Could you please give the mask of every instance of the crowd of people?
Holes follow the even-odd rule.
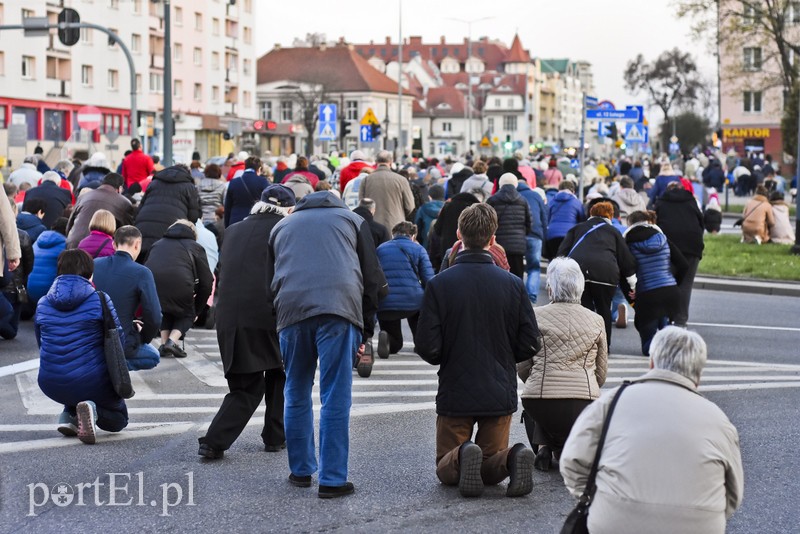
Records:
[[[348,478],[349,424],[353,371],[368,380],[376,362],[403,350],[402,320],[407,321],[417,355],[440,370],[436,402],[436,475],[468,498],[507,479],[506,496],[517,497],[533,491],[533,469],[548,470],[557,463],[571,492],[581,494],[610,398],[599,394],[606,378],[613,326],[626,328],[631,305],[642,351],[654,368],[623,396],[614,418],[650,421],[646,427],[615,425],[601,461],[622,473],[631,468],[618,452],[634,447],[638,476],[666,476],[676,456],[660,461],[661,452],[693,448],[682,469],[706,468],[702,479],[689,486],[671,474],[672,492],[610,483],[601,475],[589,523],[611,532],[628,515],[662,522],[676,513],[705,532],[720,531],[741,500],[741,465],[735,428],[714,406],[694,395],[707,352],[701,338],[686,330],[692,285],[703,250],[704,231],[712,232],[730,160],[702,155],[684,160],[592,162],[583,169],[584,191],[565,157],[533,157],[395,160],[390,152],[338,154],[260,159],[243,151],[222,165],[200,163],[160,167],[136,141],[116,171],[99,152],[83,163],[64,161],[41,173],[33,156],[4,185],[9,202],[0,202],[3,271],[0,336],[16,337],[20,321],[33,317],[41,352],[40,389],[64,407],[57,431],[94,444],[98,428],[116,433],[128,424],[127,409],[103,369],[104,306],[111,310],[131,371],[155,368],[162,358],[189,358],[182,340],[193,326],[215,326],[229,392],[199,445],[198,454],[209,461],[222,459],[263,400],[267,405],[261,437],[267,452],[287,450],[291,485],[309,487],[318,471],[318,497],[335,498],[355,491]],[[764,243],[777,226],[785,227],[775,175],[770,166],[743,214],[744,239]],[[529,444],[509,444],[511,418],[518,408],[517,376],[524,381],[521,397]],[[316,451],[311,393],[317,366],[320,370],[319,456]],[[641,414],[663,395],[674,397],[662,420]],[[688,417],[693,422],[691,438],[677,431]],[[542,259],[548,260],[545,289],[539,286]],[[549,304],[539,303],[542,288]]]

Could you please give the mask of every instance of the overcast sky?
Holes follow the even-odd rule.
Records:
[[[551,0],[547,1],[499,0],[461,0],[457,2],[422,0],[403,0],[403,36],[422,36],[425,42],[438,42],[441,36],[460,43],[467,34],[467,25],[447,19],[456,18],[465,20],[494,17],[490,20],[473,23],[472,33],[474,38],[484,35],[502,40],[509,47],[515,32],[519,32],[523,45],[532,55],[547,58],[583,59],[592,63],[597,97],[610,100],[620,109],[629,104],[646,104],[645,95],[633,96],[624,89],[623,74],[627,62],[641,52],[647,59],[653,59],[662,51],[675,47],[691,52],[697,60],[702,74],[712,85],[716,82],[716,67],[714,59],[701,43],[692,41],[688,33],[689,22],[675,18],[673,0]],[[268,52],[277,43],[290,47],[294,38],[313,32],[325,33],[329,41],[341,37],[354,43],[381,42],[389,35],[395,43],[398,35],[398,0],[301,0],[297,2],[256,0],[258,21],[255,32],[258,55]]]

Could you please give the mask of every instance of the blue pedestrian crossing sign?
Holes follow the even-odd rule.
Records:
[[[338,136],[337,127],[337,105],[324,103],[319,105],[319,114],[318,139],[331,141],[336,140]]]
[[[648,142],[648,127],[640,123],[629,123],[626,125],[625,140],[627,144],[636,143],[644,144]]]
[[[360,125],[360,141],[364,143],[373,141],[372,133],[372,129],[371,125]]]

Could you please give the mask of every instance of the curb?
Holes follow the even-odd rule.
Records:
[[[773,282],[764,280],[750,279],[716,278],[704,276],[697,276],[694,281],[693,288],[720,291],[781,296],[800,297],[800,283],[784,282]]]

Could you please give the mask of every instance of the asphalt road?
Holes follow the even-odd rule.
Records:
[[[354,378],[354,402],[351,425],[350,479],[356,484],[356,495],[327,502],[316,498],[316,490],[290,487],[285,452],[265,453],[261,447],[258,415],[221,462],[203,462],[196,454],[198,441],[224,394],[213,332],[197,331],[190,334],[188,361],[164,360],[157,369],[137,374],[137,396],[129,402],[132,426],[115,436],[101,432],[98,444],[88,447],[54,432],[58,406],[37,394],[35,364],[27,363],[37,356],[30,323],[26,323],[18,340],[0,344],[0,532],[182,532],[187,531],[404,532],[557,532],[573,503],[557,472],[535,473],[535,492],[522,499],[506,499],[503,487],[489,488],[480,500],[463,500],[454,489],[440,486],[434,473],[435,370],[406,350],[400,355],[377,363],[371,379]],[[800,486],[796,477],[800,464],[796,452],[800,393],[800,299],[706,291],[695,292],[689,326],[702,334],[709,344],[710,362],[703,379],[704,395],[721,406],[739,429],[745,468],[745,500],[742,508],[728,524],[730,533],[794,532],[800,522]],[[648,360],[638,355],[638,337],[632,326],[614,331],[609,383],[644,372]],[[512,442],[526,440],[521,423],[512,425]],[[118,489],[113,498],[117,506],[109,505],[111,478]]]

